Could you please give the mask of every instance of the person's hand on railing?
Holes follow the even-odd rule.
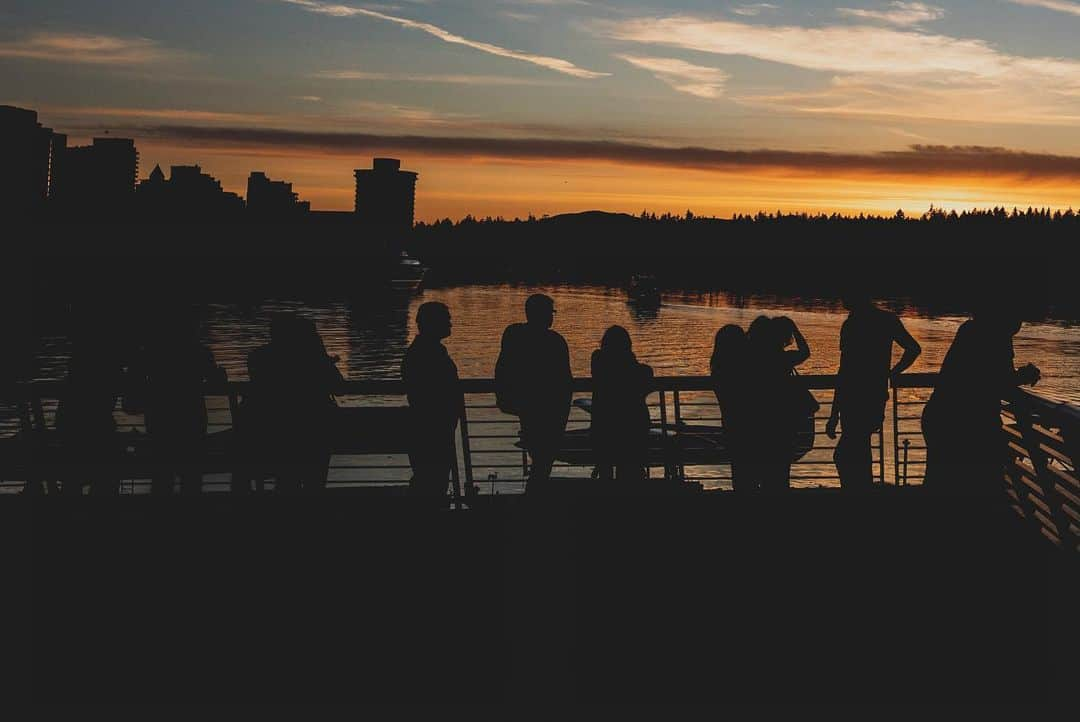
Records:
[[[1034,386],[1041,380],[1041,371],[1035,364],[1030,363],[1017,370],[1016,378],[1019,385]]]

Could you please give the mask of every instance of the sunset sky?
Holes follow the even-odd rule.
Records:
[[[81,141],[104,132],[137,138],[144,177],[154,165],[197,163],[242,195],[251,169],[288,181],[317,209],[352,208],[352,169],[369,165],[372,155],[395,155],[419,174],[417,218],[540,214],[595,209],[729,215],[762,209],[923,212],[931,203],[947,208],[996,205],[1080,206],[1080,0],[943,0],[928,3],[852,0],[751,3],[680,0],[662,3],[567,0],[386,0],[380,3],[310,0],[6,0],[0,6],[0,102],[38,109],[42,122]]]

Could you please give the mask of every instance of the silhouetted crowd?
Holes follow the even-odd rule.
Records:
[[[73,324],[71,361],[56,415],[61,493],[117,495],[125,443],[112,416],[122,389],[124,412],[143,414],[151,451],[153,494],[201,492],[207,441],[206,384],[224,386],[225,374],[199,339],[198,325],[190,314],[175,311],[157,315],[151,328],[132,349],[123,345],[90,313]],[[336,432],[336,395],[344,390],[344,380],[311,319],[280,313],[271,319],[269,343],[249,353],[249,386],[234,409],[232,490],[244,493],[272,478],[278,493],[311,494],[325,489]],[[733,489],[740,494],[781,494],[791,487],[791,464],[812,446],[819,403],[796,371],[812,354],[805,337],[791,318],[759,316],[745,329],[731,324],[718,330],[709,364],[713,388],[723,418],[722,448],[731,466]],[[957,332],[921,420],[927,445],[926,490],[965,495],[996,493],[1006,452],[1001,429],[1001,402],[1020,386],[1039,382],[1036,366],[1014,367],[1013,341],[1022,319],[1002,305],[985,304]],[[843,491],[858,493],[873,488],[872,436],[882,431],[890,385],[917,360],[922,350],[896,314],[877,307],[866,293],[850,291],[843,300],[849,314],[841,329],[839,371],[825,434],[838,441],[834,455]],[[496,407],[520,420],[520,445],[529,455],[527,494],[545,490],[565,439],[574,386],[567,342],[553,327],[556,311],[553,298],[535,293],[525,303],[525,320],[505,329],[495,369]],[[418,331],[400,366],[410,413],[408,448],[412,477],[409,489],[417,501],[444,506],[456,462],[455,433],[466,409],[457,367],[443,343],[453,330],[450,309],[440,302],[422,303],[416,317]],[[651,452],[660,444],[646,399],[656,388],[653,369],[636,358],[630,333],[618,325],[608,328],[591,358],[590,443],[599,479],[631,483],[647,479]],[[896,345],[903,354],[892,363]]]

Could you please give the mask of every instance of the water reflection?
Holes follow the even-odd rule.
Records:
[[[617,323],[630,330],[642,361],[653,366],[659,375],[706,375],[713,334],[723,324],[747,325],[760,313],[790,315],[805,333],[814,353],[804,373],[834,373],[839,360],[839,329],[845,315],[837,302],[808,298],[737,296],[723,292],[665,293],[661,307],[629,304],[622,289],[588,286],[474,285],[427,289],[418,295],[388,295],[315,302],[283,301],[237,304],[212,304],[203,308],[204,335],[216,358],[234,380],[246,379],[246,354],[267,341],[269,317],[277,311],[299,311],[315,320],[330,353],[340,356],[343,374],[355,380],[396,378],[402,356],[415,331],[412,320],[420,303],[435,300],[448,304],[455,319],[454,335],[446,343],[464,377],[491,377],[504,326],[523,319],[523,301],[535,291],[554,297],[558,310],[556,329],[565,336],[571,348],[571,365],[576,375],[588,375],[590,356],[606,327]],[[1014,341],[1018,365],[1032,360],[1044,370],[1038,391],[1080,403],[1080,327],[1069,322],[1028,323]],[[886,304],[898,311],[925,351],[912,371],[936,371],[963,316],[937,314],[911,307],[904,299],[892,299]],[[69,350],[63,328],[44,328],[37,360],[37,378],[62,378]]]

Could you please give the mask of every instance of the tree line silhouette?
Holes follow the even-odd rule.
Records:
[[[997,208],[956,212],[934,207],[916,218],[899,211],[892,215],[783,213],[737,214],[729,219],[643,212],[639,216],[594,212],[528,219],[478,218],[417,224],[409,244],[409,251],[447,281],[551,278],[621,284],[633,274],[650,273],[665,287],[720,289],[750,293],[813,294],[832,298],[853,273],[872,276],[879,294],[912,298],[933,309],[937,305],[965,307],[965,299],[991,279],[1000,279],[1027,315],[1074,314],[1078,303],[1068,284],[1038,270],[1046,263],[1060,263],[1072,258],[1080,226],[1080,215],[1071,210]]]

